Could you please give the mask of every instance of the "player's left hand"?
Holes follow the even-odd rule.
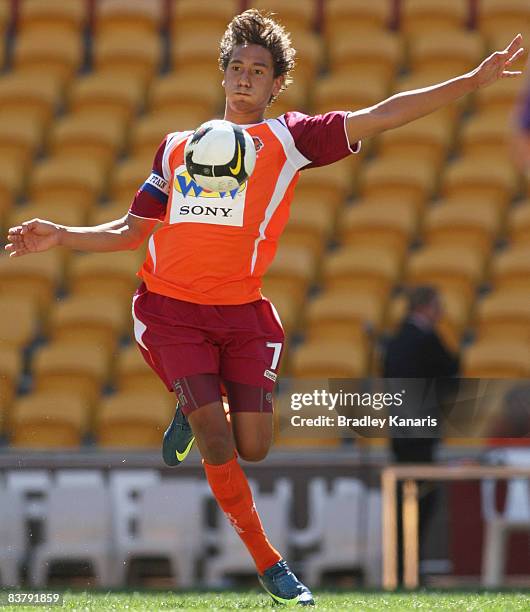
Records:
[[[522,35],[518,34],[504,50],[495,52],[485,59],[472,73],[476,77],[478,87],[485,87],[492,84],[502,78],[508,78],[521,75],[523,71],[512,71],[508,70],[509,66],[521,56],[524,52]]]

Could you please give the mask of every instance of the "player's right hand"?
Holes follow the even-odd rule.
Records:
[[[61,229],[57,224],[39,219],[33,219],[9,229],[7,238],[8,242],[4,248],[8,252],[10,257],[15,257],[33,253],[45,251],[59,244]]]

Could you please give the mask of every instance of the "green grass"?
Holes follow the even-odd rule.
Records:
[[[156,612],[160,610],[199,610],[222,611],[230,610],[259,611],[275,609],[268,597],[259,592],[222,592],[218,593],[204,592],[187,593],[159,592],[133,592],[125,593],[79,592],[65,591],[64,596],[64,605],[52,607],[0,606],[0,612],[8,611],[18,612],[29,610],[37,611],[50,610],[66,610],[82,612],[97,611],[141,611]],[[357,612],[372,611],[394,612],[412,610],[421,610],[427,612],[442,610],[452,610],[458,612],[495,612],[526,611],[530,610],[530,594],[526,592],[477,593],[469,592],[445,592],[423,591],[415,593],[330,592],[322,591],[315,594],[317,605],[309,610],[331,610],[340,612],[350,610]]]

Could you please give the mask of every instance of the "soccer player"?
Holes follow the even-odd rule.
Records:
[[[519,34],[506,49],[490,56],[471,72],[434,86],[399,94],[371,107],[356,112],[338,111],[312,117],[294,111],[266,121],[263,112],[288,84],[295,54],[286,31],[271,18],[251,8],[233,19],[221,40],[219,61],[226,96],[225,119],[245,127],[255,142],[257,157],[256,169],[245,187],[232,198],[199,190],[186,172],[182,151],[191,132],[168,133],[155,155],[152,171],[123,218],[98,227],[67,227],[36,218],[9,229],[7,251],[15,257],[61,245],[83,251],[116,251],[136,248],[149,236],[148,251],[139,275],[143,281],[132,300],[136,341],[147,362],[177,397],[176,415],[164,437],[163,456],[173,466],[184,460],[195,438],[213,495],[241,538],[255,562],[260,582],[277,603],[313,604],[312,592],[293,575],[283,558],[266,537],[238,456],[248,461],[260,461],[267,455],[272,439],[272,396],[285,337],[274,306],[260,293],[261,280],[275,254],[277,242],[287,222],[289,207],[300,170],[330,164],[360,150],[360,140],[412,121],[498,79],[519,74],[508,70],[510,63],[520,55],[522,40]],[[229,424],[222,404],[221,383],[226,391],[230,412]]]

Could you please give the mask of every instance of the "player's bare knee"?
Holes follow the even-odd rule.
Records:
[[[269,445],[262,445],[250,446],[240,445],[237,450],[239,455],[243,460],[251,462],[257,462],[261,461],[266,458],[269,450]]]
[[[205,460],[208,463],[220,464],[230,460],[234,454],[234,447],[232,438],[226,433],[221,435],[213,433],[213,434],[203,436],[198,444]]]

